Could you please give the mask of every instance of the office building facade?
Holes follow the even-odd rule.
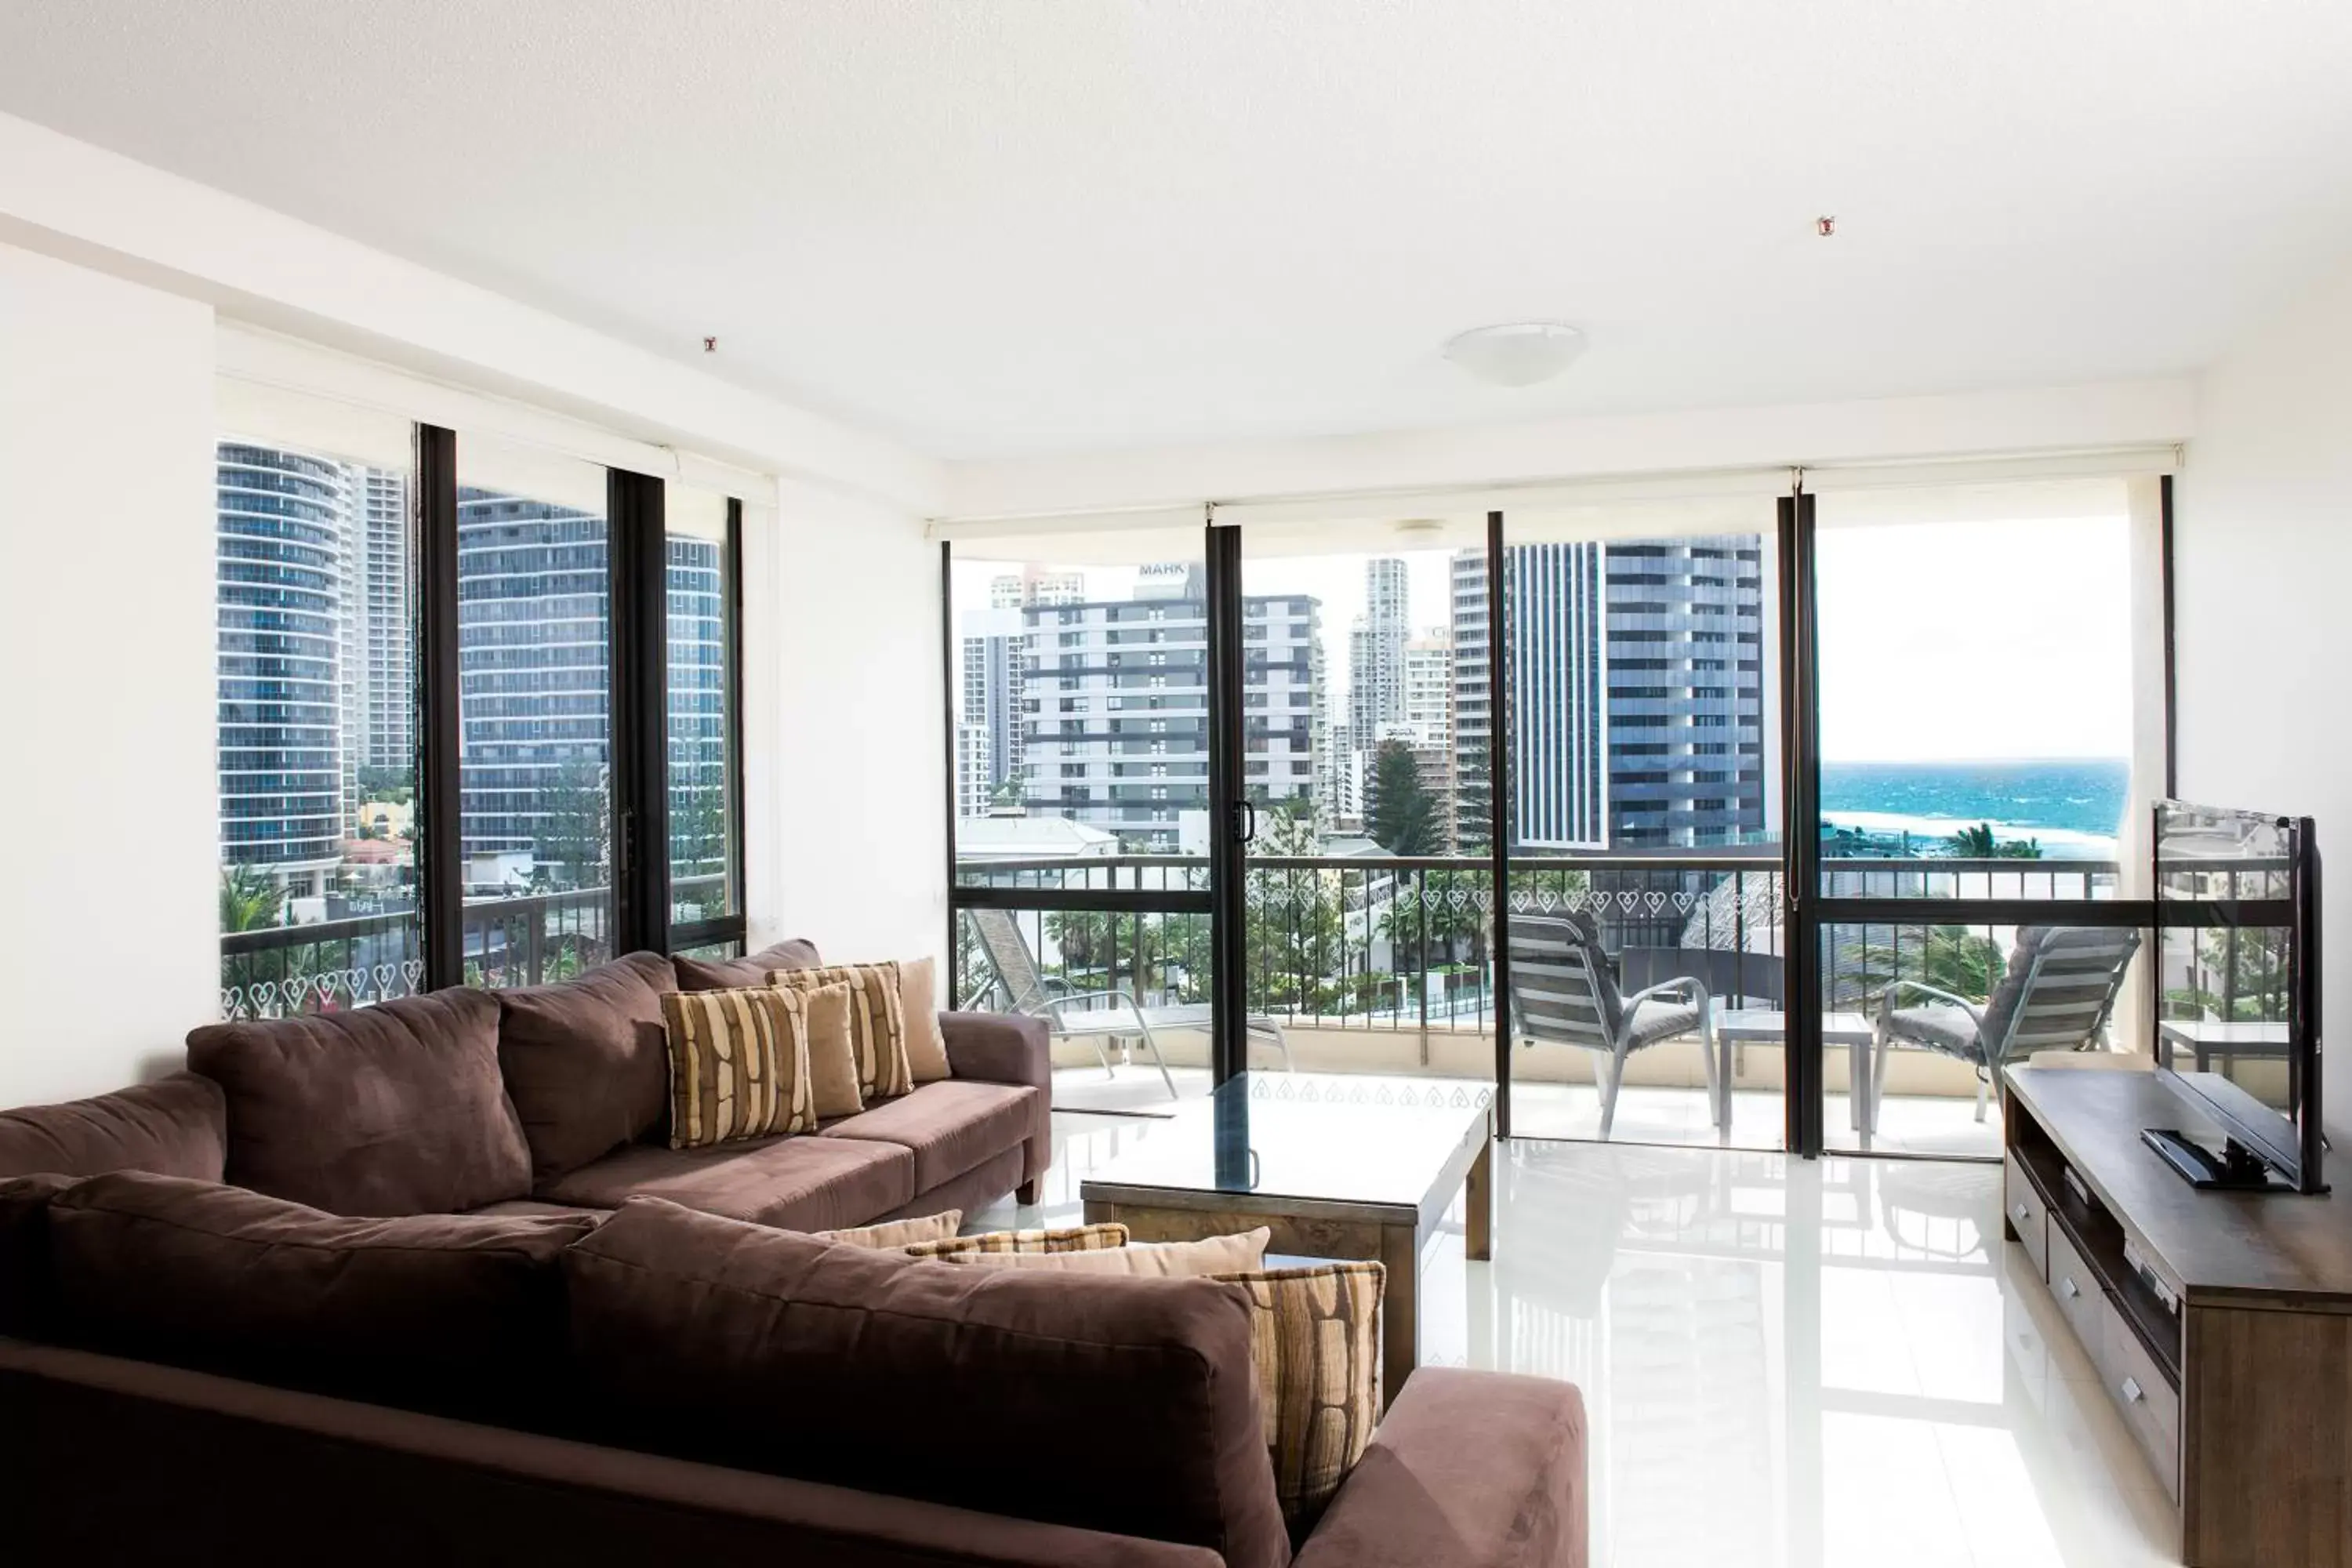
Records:
[[[1023,679],[1024,803],[1030,815],[1067,817],[1113,833],[1126,853],[1177,853],[1184,817],[1208,809],[1207,605],[1203,570],[1195,564],[1168,563],[1142,567],[1131,599],[1024,606],[1027,645]],[[1307,595],[1272,595],[1244,599],[1244,773],[1253,795],[1271,801],[1314,797],[1317,781],[1313,723],[1318,709],[1319,604]]]

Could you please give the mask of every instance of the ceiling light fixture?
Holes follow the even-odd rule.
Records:
[[[1495,385],[1525,386],[1546,381],[1564,372],[1584,351],[1587,338],[1579,329],[1559,322],[1528,321],[1487,326],[1465,331],[1448,340],[1442,350],[1445,357],[1469,374]]]

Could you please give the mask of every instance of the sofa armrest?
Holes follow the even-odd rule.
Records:
[[[1035,1091],[1024,1148],[1023,1186],[1029,1189],[1049,1167],[1051,1149],[1051,1067],[1050,1031],[1043,1019],[1020,1015],[976,1012],[942,1012],[938,1018],[953,1078],[1033,1088]]]
[[[1416,1370],[1296,1558],[1297,1568],[1586,1568],[1588,1546],[1587,1420],[1580,1391],[1573,1384],[1519,1375],[1443,1368]]]

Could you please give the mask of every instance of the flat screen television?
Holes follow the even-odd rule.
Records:
[[[2155,805],[2155,1062],[2174,1090],[2221,1130],[2221,1137],[2175,1129],[2149,1129],[2142,1137],[2183,1175],[2200,1185],[2324,1192],[2321,1116],[2319,865],[2312,819],[2165,801]]]

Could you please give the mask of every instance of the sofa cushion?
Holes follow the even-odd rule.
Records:
[[[1261,1416],[1281,1505],[1296,1539],[1310,1531],[1366,1448],[1381,1413],[1381,1318],[1386,1268],[1378,1261],[1348,1261],[1227,1276],[1250,1294]]]
[[[678,988],[687,991],[725,989],[767,984],[769,973],[779,970],[819,967],[817,946],[805,939],[791,939],[743,958],[714,961],[697,960],[682,956],[672,958]]]
[[[613,1440],[752,1469],[1216,1549],[1233,1568],[1280,1568],[1289,1555],[1256,1412],[1247,1306],[1238,1288],[1212,1281],[1036,1276],[949,1267],[734,1223],[640,1199],[565,1254],[574,1360],[590,1403],[614,1421]]]
[[[551,1393],[562,1366],[564,1332],[561,1251],[595,1228],[588,1218],[441,1215],[349,1219],[237,1188],[126,1173],[85,1181],[50,1204],[50,1242],[59,1321],[90,1348],[380,1403],[511,1420],[525,1417]]]
[[[363,1215],[455,1213],[530,1192],[528,1148],[498,1071],[498,1004],[481,992],[453,988],[349,1011],[278,1020],[226,1023],[198,1028],[188,1037],[190,1066],[222,1087],[228,1103],[229,1152],[226,1175],[229,1182],[337,1215]]]
[[[24,1338],[46,1337],[52,1320],[47,1211],[52,1201],[85,1178],[50,1173],[0,1178],[0,1334]]]
[[[851,1036],[857,1054],[859,1090],[864,1102],[902,1095],[914,1086],[907,1054],[901,975],[895,961],[877,963],[838,964],[812,969],[784,968],[770,973],[770,984],[810,990],[846,981],[851,986]]]
[[[635,952],[564,983],[498,992],[498,1059],[529,1145],[532,1180],[541,1184],[665,1126],[669,1089],[667,1045],[660,997],[677,987],[670,960],[656,954]]]
[[[1121,1222],[1105,1222],[1069,1227],[1004,1230],[908,1244],[905,1248],[909,1257],[948,1258],[980,1253],[1002,1255],[1042,1255],[1124,1248],[1130,1244],[1130,1229]]]
[[[704,1147],[730,1142],[815,1130],[803,994],[787,988],[759,986],[698,993],[673,992],[663,996],[670,1078],[669,1145],[674,1149]]]
[[[1263,1226],[1245,1231],[1184,1241],[1149,1243],[1106,1248],[1045,1251],[980,1250],[939,1254],[940,1261],[961,1266],[1150,1278],[1227,1277],[1255,1276],[1263,1268],[1271,1229]]]
[[[150,1083],[78,1101],[0,1111],[0,1176],[50,1173],[83,1177],[130,1169],[202,1180],[221,1180],[226,1155],[226,1108],[220,1087],[202,1076],[183,1071]]]
[[[964,1217],[961,1209],[950,1209],[940,1213],[850,1228],[841,1228],[813,1233],[816,1238],[832,1244],[872,1248],[902,1249],[910,1246],[955,1237]]]
[[[938,962],[927,956],[899,963],[901,987],[900,1000],[908,1060],[913,1083],[919,1084],[945,1079],[952,1075],[939,1019]]]
[[[699,1150],[676,1151],[658,1145],[636,1144],[557,1180],[537,1194],[544,1200],[594,1208],[616,1209],[633,1196],[646,1194],[703,1212],[805,1232],[866,1224],[900,1207],[915,1197],[913,1156],[905,1149],[892,1144],[797,1137],[740,1142]]]
[[[917,1192],[926,1192],[977,1166],[1003,1150],[1021,1146],[1029,1131],[1031,1105],[1037,1091],[1026,1088],[965,1080],[949,1079],[919,1086],[908,1093],[824,1126],[821,1134],[824,1138],[891,1142],[908,1148],[914,1155]]]
[[[820,1120],[855,1115],[865,1107],[859,1086],[856,1052],[852,1029],[852,989],[847,982],[800,991],[804,1005],[804,1034],[808,1051],[814,1110]]]

